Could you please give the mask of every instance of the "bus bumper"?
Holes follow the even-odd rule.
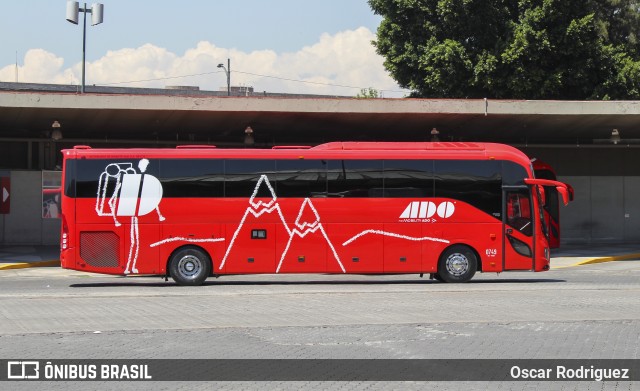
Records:
[[[61,267],[65,269],[77,269],[76,262],[76,260],[74,254],[75,253],[72,248],[66,248],[68,249],[61,250],[60,257]]]
[[[541,256],[538,256],[535,263],[535,271],[538,272],[546,271],[550,270],[550,251],[549,247],[544,247]]]

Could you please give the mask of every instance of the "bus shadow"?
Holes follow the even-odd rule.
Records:
[[[560,279],[517,279],[511,278],[509,279],[483,279],[473,280],[467,283],[470,284],[482,284],[489,283],[493,284],[510,283],[564,283],[568,280]]]
[[[453,287],[461,287],[466,285],[489,284],[529,284],[562,283],[567,282],[566,280],[558,279],[485,279],[473,280],[465,284],[449,284],[433,280],[426,279],[420,280],[323,280],[293,281],[289,280],[279,281],[272,280],[268,281],[237,281],[209,280],[204,282],[201,286],[286,286],[323,285],[327,286],[336,285],[378,285],[382,286],[405,285],[417,285],[421,284],[446,286]],[[90,283],[71,284],[69,287],[74,288],[93,288],[100,287],[104,288],[117,287],[180,287],[172,281],[153,282],[141,281],[139,277],[135,281],[100,282]]]

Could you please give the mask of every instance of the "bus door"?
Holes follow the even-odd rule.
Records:
[[[504,236],[503,245],[503,270],[532,270],[534,266],[534,221],[533,206],[530,189],[527,187],[503,187],[503,232]]]

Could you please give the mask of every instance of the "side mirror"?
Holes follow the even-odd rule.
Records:
[[[568,205],[569,201],[573,200],[573,189],[569,190],[569,186],[561,182],[550,180],[530,178],[525,178],[524,182],[529,185],[550,186],[555,186],[558,192],[562,197],[564,205]]]
[[[566,184],[569,192],[569,200],[572,201],[574,200],[574,190],[572,186],[568,184]]]
[[[569,198],[569,193],[566,187],[564,186],[556,186],[556,188],[558,192],[561,196],[564,204],[565,206],[568,205],[570,199]]]

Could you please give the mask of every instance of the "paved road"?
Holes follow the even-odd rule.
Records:
[[[119,358],[528,358],[590,359],[599,358],[640,358],[640,261],[624,261],[561,269],[543,273],[478,274],[471,283],[458,285],[438,283],[414,276],[330,276],[321,275],[236,276],[210,280],[203,287],[180,287],[156,277],[114,277],[91,275],[50,268],[5,271],[0,274],[0,359]],[[366,383],[268,383],[266,388],[425,388],[423,384]],[[438,383],[439,389],[540,389],[539,383]],[[208,384],[141,383],[102,383],[100,389],[141,389],[208,388]],[[545,383],[544,389],[637,389],[640,383]],[[87,389],[82,383],[25,384],[13,383],[11,388],[26,389],[41,385],[43,389]],[[225,389],[265,388],[263,383],[223,383],[216,386]]]

